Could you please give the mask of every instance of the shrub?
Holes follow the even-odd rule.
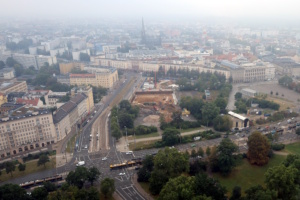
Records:
[[[285,145],[283,144],[272,144],[271,147],[273,150],[278,151],[279,151],[285,148]]]

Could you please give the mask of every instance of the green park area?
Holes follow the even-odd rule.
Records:
[[[44,167],[44,165],[42,165],[38,166],[38,160],[32,160],[25,163],[26,167],[24,171],[20,171],[18,168],[18,164],[17,166],[16,164],[15,171],[12,172],[12,177],[10,173],[7,174],[5,169],[1,171],[0,182],[8,181],[9,180],[20,177],[30,174],[38,172],[55,168],[56,164],[56,160],[55,156],[53,156],[50,158],[50,162],[46,162]]]
[[[286,145],[284,150],[282,151],[290,154],[296,154],[300,155],[300,142],[296,143]]]

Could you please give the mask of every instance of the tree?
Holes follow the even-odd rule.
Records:
[[[44,182],[43,184],[44,188],[48,191],[46,192],[52,192],[57,190],[56,185],[54,183],[50,182]]]
[[[245,195],[246,194],[244,199],[247,200],[272,200],[277,199],[276,197],[276,193],[277,192],[264,189],[261,185],[255,185],[257,186],[253,186],[245,191]]]
[[[192,159],[193,158],[197,157],[197,153],[195,149],[192,149],[191,154]]]
[[[40,156],[37,164],[39,166],[44,165],[44,167],[46,167],[46,163],[49,162],[50,162],[50,160],[48,156],[49,155],[44,154]]]
[[[8,183],[10,184],[7,184],[0,186],[0,196],[1,200],[29,200],[30,198],[28,194],[27,194],[25,189],[21,188],[19,185]]]
[[[208,103],[204,104],[204,105],[202,109],[202,115],[203,121],[205,124],[203,125],[210,125],[212,123],[213,119],[217,117],[219,115],[220,111],[220,109],[213,103]]]
[[[80,61],[84,61],[89,62],[90,60],[90,56],[86,53],[80,53]]]
[[[131,109],[131,105],[129,101],[127,100],[122,100],[119,104],[120,110],[129,111]]]
[[[137,174],[138,174],[138,179],[136,179],[140,182],[148,182],[151,176],[151,173],[153,169],[154,164],[153,159],[155,158],[151,155],[146,155],[145,159],[142,161],[143,167],[141,168],[140,169]]]
[[[211,150],[209,146],[206,148],[206,155],[209,156],[210,156],[211,152]]]
[[[18,64],[12,57],[8,57],[6,60],[6,65],[10,67],[12,67],[16,64]]]
[[[276,96],[278,96],[278,92],[276,92]]]
[[[296,181],[298,170],[292,166],[287,167],[283,165],[278,165],[280,166],[275,166],[271,168],[269,168],[265,174],[266,180],[265,178],[265,182],[267,186],[270,190],[274,190],[277,191],[278,197],[279,199],[286,200],[293,199],[297,193],[298,189],[299,189],[299,185],[297,185],[295,181]]]
[[[233,123],[231,119],[229,118],[231,117],[225,116],[217,116],[213,121],[213,126],[216,131],[229,131],[232,127]]]
[[[10,173],[11,174],[11,178],[12,176],[13,171],[15,171],[15,164],[12,162],[6,162],[5,165],[5,169],[7,174]]]
[[[204,151],[202,147],[199,147],[198,152],[197,152],[199,156],[203,157],[204,155]]]
[[[125,113],[121,113],[118,117],[120,127],[123,128],[126,126],[128,128],[133,128],[133,120],[130,114],[123,112]]]
[[[183,120],[181,117],[182,113],[181,111],[176,111],[172,113],[172,118],[174,123],[176,124],[180,124]]]
[[[47,199],[48,194],[48,190],[47,192],[46,188],[42,187],[38,187],[36,188],[32,191],[31,195],[34,200],[43,200]]]
[[[107,198],[107,197],[111,197],[115,190],[115,187],[114,180],[109,178],[105,178],[102,182],[101,180],[100,189],[102,194]]]
[[[224,98],[220,97],[219,97],[214,101],[216,102],[214,102],[217,107],[219,107],[221,113],[225,114],[226,112],[227,102]]]
[[[20,163],[18,167],[19,171],[25,171],[26,169],[26,164],[24,164]]]
[[[228,138],[224,138],[221,142],[217,148],[218,160],[218,166],[221,172],[221,173],[226,174],[230,173],[233,167],[235,166],[236,162],[234,157],[233,154],[234,153],[238,150],[238,147]]]
[[[178,176],[182,173],[184,172],[188,172],[189,168],[188,157],[181,153],[176,149],[174,148],[167,148],[167,146],[164,150],[160,150],[156,156],[154,158],[154,170],[151,174],[150,182],[150,186],[149,188],[152,194],[158,194],[164,185],[168,180],[169,178],[173,178]]]
[[[240,200],[241,198],[241,187],[239,186],[235,186],[232,191],[232,197],[231,195],[230,200]]]
[[[237,92],[235,95],[235,100],[238,100],[242,98],[242,93],[241,92]]]
[[[162,141],[163,141],[165,145],[170,146],[171,146],[178,143],[179,142],[179,138],[180,132],[177,130],[173,128],[169,128],[165,129],[162,135]]]
[[[16,64],[12,67],[14,68],[16,77],[20,76],[24,73],[24,69],[20,64]]]
[[[191,199],[195,196],[194,185],[195,177],[187,177],[182,175],[173,179],[170,179],[167,183],[162,189],[159,195],[159,200],[172,199],[172,200]]]
[[[0,69],[3,69],[5,67],[5,63],[1,60],[0,61]]]
[[[251,164],[262,165],[263,165],[267,164],[269,159],[268,155],[270,150],[270,145],[268,139],[258,131],[255,131],[249,136],[247,144],[248,144],[248,148],[247,157],[249,160]]]
[[[271,91],[270,94],[273,95],[273,91]]]
[[[100,172],[98,169],[99,168],[93,167],[88,170],[87,179],[91,184],[93,187],[93,182],[98,179],[101,173]]]
[[[226,195],[226,190],[219,182],[219,181],[209,177],[204,173],[200,173],[195,176],[195,183],[194,187],[196,188],[196,192],[195,190],[196,195],[205,195],[209,197],[212,197],[212,199],[224,200],[227,199],[225,195]]]
[[[87,179],[88,175],[88,170],[84,167],[80,166],[75,169],[75,171],[70,171],[66,178],[66,180],[69,185],[73,185],[79,188],[80,189],[82,188],[84,183]]]
[[[299,137],[300,133],[300,128],[297,128],[296,131],[296,133]]]

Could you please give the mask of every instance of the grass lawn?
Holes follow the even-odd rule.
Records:
[[[268,168],[278,165],[285,159],[285,156],[279,155],[274,155],[274,157],[270,160],[268,164],[264,166],[259,167],[261,166],[250,165],[250,164],[247,159],[243,159],[241,165],[237,166],[234,170],[228,177],[224,177],[219,174],[220,173],[213,174],[214,178],[217,178],[223,186],[225,186],[227,189],[228,194],[232,192],[232,190],[235,186],[239,186],[242,188],[242,192],[244,195],[245,190],[252,186],[259,184],[264,185],[265,176],[264,175]]]
[[[300,155],[300,142],[296,143],[286,145],[284,150],[282,151],[292,154],[296,154]]]
[[[75,147],[76,139],[77,134],[75,134],[75,135],[71,137],[72,138],[68,141],[67,145],[66,152],[71,153],[72,153]]]
[[[24,163],[26,164],[26,170],[22,172],[21,173],[18,169],[18,165],[16,165],[16,169],[15,170],[12,174],[13,174],[12,178],[11,175],[6,173],[5,168],[3,171],[2,169],[2,174],[0,177],[0,182],[6,181],[15,178],[25,176],[29,174],[35,173],[41,171],[48,170],[56,167],[56,161],[55,157],[52,157],[50,160],[50,162],[46,163],[46,166],[39,166],[38,168],[37,164],[38,160],[35,160]]]
[[[135,145],[134,142],[131,142],[129,145],[129,149],[132,150],[139,150],[153,148],[154,144],[157,141],[161,141],[159,140],[150,140],[152,141],[147,141],[137,142]]]
[[[159,136],[159,133],[157,132],[152,133],[143,135],[136,135],[136,139],[145,138],[155,137]],[[129,140],[134,140],[134,136],[129,136],[129,138],[128,136]]]
[[[289,108],[291,108],[295,107],[295,106],[292,101],[290,101],[284,98],[278,96],[278,98],[276,95],[274,96],[275,95],[271,96],[269,94],[266,100],[272,101],[280,105],[279,111],[283,111]]]

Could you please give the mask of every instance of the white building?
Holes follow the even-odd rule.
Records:
[[[75,60],[79,61],[80,59],[80,53],[84,53],[89,55],[90,57],[90,49],[85,49],[83,50],[77,51],[73,51],[72,54],[73,60]]]

